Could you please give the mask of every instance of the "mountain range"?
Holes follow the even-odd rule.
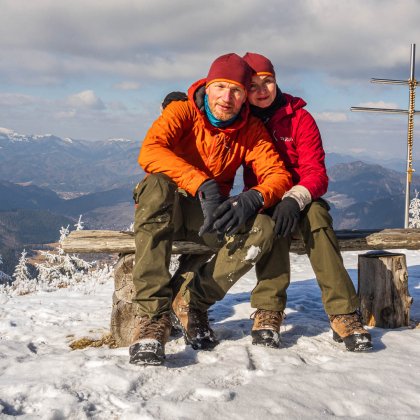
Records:
[[[27,184],[34,184],[41,187],[46,187],[59,193],[71,192],[86,193],[106,190],[127,185],[133,186],[145,175],[137,161],[141,143],[125,139],[110,139],[102,141],[88,141],[57,137],[53,135],[21,135],[5,128],[0,128],[0,178],[16,183]]]
[[[132,200],[132,188],[145,175],[136,161],[141,143],[123,139],[111,139],[95,142],[58,137],[51,135],[21,135],[4,128],[0,128],[0,180],[0,210],[19,209],[47,210],[76,219],[81,213],[89,228],[121,229],[129,225],[133,219],[134,204]],[[382,161],[383,166],[373,162],[373,157],[365,156],[367,161],[355,161],[354,155],[326,153],[326,164],[330,181],[328,192],[324,197],[331,203],[336,228],[365,228],[402,227],[405,183],[406,174],[389,168],[405,163],[398,159]],[[241,168],[235,179],[235,184],[232,194],[239,194],[242,190]],[[420,175],[413,175],[412,190],[420,188]]]

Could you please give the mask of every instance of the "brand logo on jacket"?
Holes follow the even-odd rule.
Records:
[[[281,137],[278,139],[275,134],[276,132],[276,130],[274,130],[273,135],[274,138],[277,142],[280,138],[281,141],[289,142],[293,142],[293,138],[289,137]]]

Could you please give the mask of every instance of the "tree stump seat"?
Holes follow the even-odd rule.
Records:
[[[120,253],[120,258],[115,268],[115,290],[113,294],[113,308],[111,316],[111,333],[119,347],[129,346],[135,326],[136,305],[131,302],[135,292],[132,277],[132,271],[134,263],[135,248],[133,231],[98,231],[81,230],[71,232],[61,245],[66,253]],[[398,326],[407,325],[412,298],[408,295],[407,278],[405,260],[400,257],[394,268],[384,270],[381,265],[388,267],[394,263],[389,263],[386,258],[395,258],[386,254],[376,258],[369,256],[359,256],[359,292],[362,302],[361,311],[368,323],[379,327],[394,328]],[[352,230],[336,231],[341,251],[357,250],[420,249],[420,229],[387,229],[385,230]],[[172,254],[179,254],[179,268],[172,277],[171,285],[175,295],[188,274],[194,271],[209,259],[217,251],[208,247],[185,241],[175,241],[173,245]],[[291,252],[302,254],[306,253],[301,240],[292,240]],[[399,299],[396,305],[392,304],[397,290],[399,291]],[[387,302],[385,306],[379,308],[381,299]],[[401,280],[394,282],[395,278],[405,279],[405,283]],[[385,295],[389,292],[390,296],[385,300]],[[394,283],[393,290],[388,286]],[[382,285],[382,278],[387,284]],[[394,317],[395,312],[401,315]],[[375,264],[380,266],[373,269]],[[372,302],[377,304],[368,306]],[[382,321],[386,318],[388,323]],[[403,301],[404,307],[400,308]],[[369,279],[374,278],[374,282]]]

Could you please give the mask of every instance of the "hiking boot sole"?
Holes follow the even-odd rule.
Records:
[[[342,338],[337,332],[333,330],[333,340],[339,343],[344,343],[347,350],[352,352],[357,351],[365,351],[371,349],[373,346],[371,335],[369,333],[361,334],[355,334]]]
[[[155,348],[150,348],[150,346],[146,346],[139,342],[131,345],[129,349],[130,359],[129,363],[137,365],[158,365],[162,364],[165,358],[164,348],[160,344]]]
[[[273,330],[252,330],[252,344],[255,345],[273,348],[279,348],[280,340],[280,334]]]
[[[212,341],[208,339],[202,339],[194,338],[190,336],[181,322],[176,315],[172,309],[170,315],[172,323],[173,327],[174,327],[182,331],[184,339],[186,345],[191,345],[194,350],[208,350],[212,349],[220,343],[216,340]]]

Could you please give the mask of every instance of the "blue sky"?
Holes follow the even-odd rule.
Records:
[[[275,65],[278,84],[284,92],[303,98],[320,127],[326,149],[330,151],[370,154],[384,158],[405,157],[406,145],[407,117],[350,113],[349,107],[364,104],[404,108],[408,106],[408,87],[375,85],[370,83],[371,77],[405,79],[409,77],[410,44],[418,42],[418,64],[420,59],[420,2],[413,0],[392,1],[388,0],[351,1],[329,0],[222,1],[124,0],[0,0],[0,125],[22,134],[52,134],[79,139],[98,140],[116,137],[141,141],[152,123],[159,115],[159,104],[167,93],[173,90],[186,90],[197,79],[205,77],[212,61],[223,53],[234,52],[241,55],[248,51],[266,55]],[[420,147],[416,147],[420,122],[415,122],[414,155],[420,159]],[[420,63],[417,74],[420,80]]]

